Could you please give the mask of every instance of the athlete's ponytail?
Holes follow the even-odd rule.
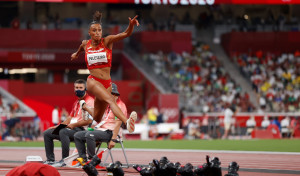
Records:
[[[94,24],[101,24],[102,15],[103,14],[98,11],[96,11],[93,16],[93,22],[92,20],[91,25]]]

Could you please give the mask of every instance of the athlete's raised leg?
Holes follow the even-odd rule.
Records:
[[[113,96],[111,94],[111,88],[110,86],[107,90],[100,82],[93,80],[95,79],[88,79],[87,82],[87,87],[88,91],[92,93],[96,98],[98,102],[97,105],[100,109],[98,110],[95,103],[94,116],[94,120],[99,123],[100,122],[102,117],[105,110],[101,109],[104,107],[106,108],[108,104],[116,117],[120,119],[123,123],[125,123],[129,132],[133,132],[135,127],[135,122],[137,118],[136,112],[132,112],[129,119],[125,116],[115,101]],[[98,103],[100,104],[102,105],[98,105]]]

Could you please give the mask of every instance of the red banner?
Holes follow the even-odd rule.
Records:
[[[76,48],[77,49],[81,42],[81,36],[82,34],[80,30],[24,30],[4,29],[0,29],[0,48],[16,48],[20,49],[26,48],[24,49],[32,48],[39,49],[43,48],[52,49],[62,48],[63,49],[72,49]]]
[[[139,117],[139,119],[142,118],[142,114],[144,109],[144,103],[143,86],[142,81],[112,81],[117,84],[118,88],[119,93],[120,91],[120,96],[123,102],[126,104],[127,107],[128,117],[131,112],[131,111],[135,111],[138,113]]]
[[[55,61],[56,57],[56,54],[54,53],[47,53],[29,52],[8,52],[7,55],[7,57],[2,60],[2,62],[6,60],[6,61],[11,63],[16,62],[36,62],[51,62]]]
[[[25,103],[35,111],[36,111],[41,118],[45,122],[49,122],[46,124],[51,124],[51,113],[53,109],[56,105],[62,108],[66,108],[67,111],[70,112],[73,104],[76,99],[73,88],[75,84],[71,83],[66,84],[64,83],[55,83],[51,84],[45,83],[24,83],[23,81],[15,80],[0,80],[0,86],[4,88],[15,96],[21,100],[25,100]],[[133,110],[139,112],[139,118],[143,117],[141,115],[144,109],[144,104],[143,85],[141,81],[112,81],[117,84],[121,99],[125,103],[127,108],[128,114]]]
[[[234,125],[241,127],[246,127],[246,123],[248,119],[249,119],[251,115],[238,115],[232,118],[236,119],[235,120],[235,124]],[[264,116],[260,115],[255,115],[256,127],[261,127],[261,123],[263,120]],[[199,119],[201,121],[203,120],[203,116],[186,116],[184,119],[183,124],[186,124],[189,119]],[[223,126],[224,115],[212,116],[209,115],[209,118],[218,117],[220,120],[220,125]],[[286,116],[278,116],[278,120],[280,121]]]
[[[84,59],[84,55],[80,55],[80,58],[77,59],[73,61],[69,60],[72,53],[62,53],[40,52],[30,51],[18,52],[14,52],[2,51],[4,52],[0,52],[0,63],[2,67],[9,68],[43,68],[54,69],[59,70],[57,69],[63,70],[66,68],[73,69],[86,68]]]
[[[159,98],[159,111],[165,115],[163,116],[167,116],[168,121],[167,122],[173,123],[178,122],[179,114],[179,101],[178,94],[161,94]]]
[[[190,32],[173,32],[165,31],[155,32],[145,31],[143,32],[138,32],[133,35],[133,39],[142,44],[142,48],[144,52],[153,52],[162,51],[167,53],[173,51],[177,53],[180,53],[184,51],[191,53],[192,51],[192,36]]]
[[[293,53],[299,49],[300,41],[300,32],[232,32],[222,35],[222,44],[225,50],[231,55],[235,53],[249,53],[249,49],[253,52],[259,51],[266,52],[270,52],[275,54],[288,53]]]

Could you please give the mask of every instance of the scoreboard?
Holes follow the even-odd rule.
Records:
[[[225,4],[267,4],[296,4],[300,4],[300,0],[10,0],[13,1],[25,1],[46,2],[84,2],[105,3],[113,3],[120,4],[124,3],[129,4],[133,4],[154,5],[204,5]]]

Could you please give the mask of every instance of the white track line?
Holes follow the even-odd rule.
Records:
[[[147,149],[129,148],[125,148],[126,151],[132,151],[151,152],[153,151],[158,152],[189,152],[194,153],[192,152],[207,153],[223,153],[242,154],[273,154],[278,155],[276,154],[293,155],[300,155],[300,152],[279,152],[261,151],[241,151],[223,150],[203,150],[185,149]],[[8,149],[13,150],[11,149],[23,150],[27,150],[25,149],[32,150],[45,150],[45,148],[43,147],[0,147],[0,149]],[[121,150],[121,148],[115,148],[112,150]],[[55,147],[55,149],[61,149],[61,147]],[[72,149],[76,149],[74,148],[69,148]]]

